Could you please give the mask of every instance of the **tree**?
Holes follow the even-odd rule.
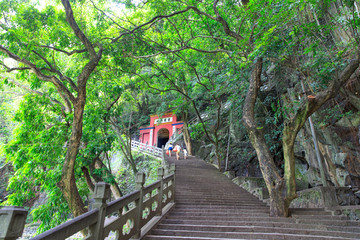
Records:
[[[171,53],[178,55],[187,49],[205,53],[225,52],[241,71],[251,71],[250,83],[243,111],[243,119],[252,143],[257,153],[263,175],[271,196],[271,216],[288,216],[288,206],[296,196],[295,187],[295,179],[294,142],[298,132],[304,124],[306,119],[329,99],[334,96],[336,92],[350,77],[358,67],[359,55],[354,56],[355,60],[351,61],[341,58],[331,58],[332,54],[336,56],[343,53],[346,47],[351,47],[358,53],[358,37],[356,25],[358,16],[354,14],[355,8],[352,2],[350,11],[345,8],[336,19],[325,11],[322,17],[330,19],[328,25],[320,25],[317,14],[312,14],[312,22],[304,24],[297,9],[319,8],[324,9],[328,8],[332,2],[323,2],[318,5],[314,3],[298,3],[279,1],[250,1],[240,5],[226,4],[220,4],[219,0],[199,3],[182,2],[189,8],[195,12],[210,27],[203,36],[203,31],[194,31],[194,24],[190,25],[190,31],[183,33],[174,23],[175,33],[180,44],[172,44],[179,47],[168,50],[169,43],[162,40],[174,39],[161,37],[162,45],[168,47],[164,53]],[[310,98],[299,106],[294,104],[284,123],[283,138],[285,169],[284,179],[279,173],[261,127],[257,126],[255,115],[255,104],[258,97],[258,92],[262,83],[261,78],[264,62],[268,67],[272,64],[286,65],[286,60],[289,53],[299,57],[296,62],[304,62],[304,64],[295,64],[294,68],[308,78],[310,66],[320,69],[311,76],[322,77],[326,74],[332,74],[331,80],[321,88],[315,98]],[[343,46],[334,46],[332,41],[327,39],[324,34],[334,32],[335,21],[340,21],[342,14],[350,13],[351,18],[347,18],[346,26],[352,30],[355,41]],[[210,50],[196,47],[196,45],[214,47],[214,42],[218,42],[219,48]],[[175,83],[179,78],[170,79],[169,74],[164,77]],[[289,31],[289,26],[293,26],[293,31]],[[298,34],[300,30],[304,30],[304,34]],[[212,39],[208,43],[202,39]],[[176,62],[172,59],[171,66]],[[291,39],[295,32],[296,37]],[[323,52],[317,55],[318,50]],[[319,68],[319,63],[324,65]],[[183,14],[191,14],[191,11]],[[176,90],[176,84],[172,85]],[[162,69],[169,69],[168,66]]]
[[[44,7],[35,4],[31,1],[0,1],[0,7],[4,14],[0,25],[2,33],[0,40],[1,69],[5,76],[5,82],[13,86],[17,86],[43,98],[32,112],[31,116],[24,114],[18,120],[26,122],[31,126],[37,126],[38,131],[31,134],[38,141],[48,141],[46,136],[56,135],[58,150],[54,151],[52,163],[44,167],[42,162],[32,160],[36,155],[45,157],[37,152],[31,152],[23,159],[16,151],[25,151],[27,147],[40,148],[44,142],[39,145],[31,139],[18,138],[7,148],[13,162],[20,161],[16,167],[19,172],[28,173],[28,169],[39,169],[40,173],[47,170],[61,170],[61,175],[55,174],[58,190],[53,192],[57,197],[66,199],[67,207],[75,217],[86,211],[83,198],[87,193],[83,187],[85,182],[78,179],[83,173],[91,190],[91,176],[96,180],[96,175],[86,171],[92,166],[99,164],[101,169],[105,169],[101,159],[112,144],[109,135],[109,120],[112,115],[109,112],[122,94],[117,85],[122,84],[120,80],[113,84],[108,83],[119,77],[121,68],[133,64],[122,55],[130,54],[133,46],[131,41],[127,41],[126,37],[142,27],[136,27],[131,30],[132,22],[123,23],[123,27],[107,17],[107,13],[113,13],[116,9],[109,10],[114,6],[109,3],[90,1],[88,5],[82,2],[74,3],[64,0],[61,6],[55,3]],[[90,94],[91,101],[100,96],[105,96],[107,105],[101,110],[86,105]],[[47,186],[46,180],[34,181],[34,187],[48,190],[54,186]],[[105,135],[101,139],[103,145],[97,147],[93,145],[93,137],[98,137],[101,133]],[[14,181],[13,186],[18,184],[19,189],[29,191],[33,188],[22,185],[21,181]],[[159,16],[149,20],[141,26],[147,26],[156,20],[170,16]],[[103,121],[95,127],[94,115],[101,117]],[[19,137],[23,137],[21,132],[25,133],[28,129],[19,128]],[[20,204],[14,194],[11,202]],[[17,64],[7,64],[7,59],[12,59]],[[86,124],[85,130],[90,131],[83,134],[84,120]],[[25,101],[33,103],[34,99],[30,97]],[[91,103],[96,106],[100,103],[96,101]],[[103,7],[107,12],[98,11]],[[43,111],[44,106],[49,109]]]
[[[8,14],[4,17],[6,22],[0,25],[4,34],[1,40],[0,51],[3,55],[16,61],[19,66],[6,66],[6,72],[19,71],[18,76],[23,78],[27,75],[33,87],[45,86],[50,89],[51,94],[58,98],[57,102],[61,107],[63,117],[72,116],[71,126],[72,124],[71,134],[67,142],[67,149],[61,177],[58,185],[72,212],[76,217],[86,211],[82,200],[77,189],[74,172],[77,154],[81,143],[84,109],[86,101],[86,86],[91,74],[98,64],[101,58],[103,49],[100,45],[96,46],[82,31],[74,17],[74,13],[69,1],[63,0],[62,4],[65,10],[65,14],[52,6],[47,6],[42,12],[26,2],[15,4],[5,1],[1,3],[2,11]],[[75,54],[79,55],[73,64],[74,68],[69,71],[67,61]],[[68,56],[68,59],[64,59],[64,55]],[[11,15],[14,11],[17,15]]]
[[[111,173],[104,162],[116,136],[134,173],[138,170],[130,148],[132,134],[140,119],[138,110],[161,112],[174,107],[184,113],[185,123],[188,112],[195,111],[205,136],[214,147],[219,169],[222,169],[223,152],[221,130],[224,101],[246,94],[242,111],[242,118],[250,140],[256,151],[262,172],[271,196],[271,216],[287,216],[289,204],[296,197],[294,143],[298,132],[303,126],[307,118],[337,93],[359,65],[359,43],[358,28],[359,16],[355,12],[354,1],[343,1],[349,6],[339,9],[337,14],[331,13],[332,1],[312,2],[274,1],[223,1],[217,0],[195,1],[149,1],[137,5],[128,3],[132,10],[122,16],[124,21],[118,18],[110,2],[96,1],[72,3],[62,0],[62,6],[54,5],[43,8],[34,6],[31,2],[1,1],[0,6],[4,16],[1,20],[0,52],[2,57],[2,71],[6,76],[8,84],[22,88],[38,97],[26,97],[23,107],[31,109],[30,115],[21,110],[19,120],[25,121],[24,128],[20,127],[17,143],[8,150],[25,151],[25,141],[31,142],[31,149],[43,147],[31,139],[25,138],[20,132],[31,134],[30,126],[35,128],[37,135],[30,134],[34,138],[55,136],[57,146],[53,161],[46,169],[63,170],[57,176],[58,186],[72,213],[76,216],[86,211],[78,186],[86,183],[75,179],[83,175],[92,190],[92,179],[99,180],[105,178],[94,173],[99,171],[111,179]],[[274,151],[269,147],[271,143],[265,134],[269,134],[268,129],[264,129],[264,121],[255,114],[260,102],[261,86],[272,85],[266,81],[275,80],[279,90],[284,91],[282,80],[271,76],[272,68],[289,69],[300,79],[306,80],[307,86],[314,85],[312,97],[296,100],[292,99],[272,100],[273,106],[281,106],[279,112],[282,131],[282,146],[275,153],[283,153],[284,168],[274,160]],[[160,99],[172,99],[171,105],[162,103],[149,110],[150,102]],[[35,166],[18,156],[13,161],[27,169]],[[28,160],[34,156],[46,157],[35,150],[25,154]],[[8,58],[18,64],[6,64]],[[100,139],[100,147],[95,144],[94,139]],[[185,130],[186,142],[190,142]],[[229,86],[240,86],[236,90]]]
[[[321,47],[317,46],[317,51],[324,51],[326,54],[313,52],[312,56],[309,56],[309,47],[300,43],[298,36],[302,35],[302,41],[306,44],[317,42],[313,37],[321,39],[321,31],[329,26],[324,26],[312,25],[315,32],[295,32],[296,38],[290,39],[294,32],[290,32],[287,36],[282,35],[284,29],[281,26],[277,35],[270,38],[275,42],[269,42],[269,35],[264,38],[267,43],[260,41],[257,43],[263,48],[267,45],[262,51],[268,55],[273,55],[286,54],[293,51],[294,55],[289,57],[292,67],[306,76],[314,79],[326,73],[330,76],[314,96],[305,97],[299,105],[293,102],[289,112],[285,114],[284,126],[282,134],[282,143],[284,158],[284,178],[280,175],[273,160],[273,157],[264,138],[263,132],[259,129],[254,116],[254,110],[255,104],[261,84],[261,77],[263,70],[263,58],[259,57],[256,61],[250,80],[250,84],[243,111],[243,120],[248,131],[252,143],[256,151],[260,164],[270,195],[270,214],[274,216],[289,216],[288,208],[292,200],[296,198],[294,142],[299,131],[304,125],[306,120],[328,100],[336,95],[341,86],[347,81],[359,66],[359,59],[358,48],[356,51],[355,60],[339,59],[332,59],[331,50],[320,40]],[[301,29],[306,30],[307,26],[298,24],[297,11],[294,11],[292,17],[295,31]],[[342,47],[332,50],[336,53],[343,51]],[[279,61],[279,64],[286,65],[287,61]],[[300,4],[300,7],[305,8],[308,4]],[[334,63],[330,66],[327,64],[330,60]],[[311,67],[316,70],[311,72]],[[277,45],[275,49],[270,48]],[[278,17],[274,18],[278,22]],[[318,66],[322,63],[326,65]]]

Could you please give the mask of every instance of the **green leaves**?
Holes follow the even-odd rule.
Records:
[[[35,194],[39,194],[43,192],[59,191],[56,184],[60,179],[62,169],[58,166],[63,162],[65,151],[63,147],[64,142],[67,137],[67,126],[56,120],[57,116],[43,108],[43,106],[50,103],[40,97],[26,96],[15,116],[15,120],[21,123],[14,131],[13,139],[5,146],[5,151],[6,157],[13,163],[15,174],[10,180],[8,188],[13,192],[4,204],[21,206],[27,201],[35,197]],[[35,214],[35,219],[43,221],[40,229],[47,229],[55,225],[64,220],[64,216],[60,219],[53,217],[49,211],[42,212],[43,206],[38,207],[40,208],[34,210]],[[56,205],[59,203],[51,202],[51,195],[47,204]]]
[[[258,130],[266,132],[266,139],[270,143],[280,136],[283,121],[293,115],[303,102],[292,96],[291,104],[285,104],[289,99],[280,99],[289,88],[298,87],[298,77],[305,74],[313,91],[318,91],[324,88],[330,77],[343,68],[356,43],[346,35],[358,29],[358,16],[352,12],[354,1],[346,1],[348,8],[342,8],[328,16],[325,10],[333,1],[311,1],[252,0],[245,6],[234,0],[220,1],[214,12],[213,1],[206,0],[166,1],[154,0],[142,5],[129,1],[93,1],[71,1],[75,19],[96,50],[103,48],[102,58],[86,83],[86,101],[83,118],[83,134],[75,168],[75,175],[82,197],[88,193],[79,168],[89,166],[94,158],[127,144],[118,144],[111,121],[119,128],[118,136],[125,139],[137,135],[139,126],[146,125],[150,114],[174,111],[179,115],[187,111],[192,119],[197,109],[205,122],[191,126],[193,139],[201,139],[209,132],[210,141],[222,142],[218,126],[226,120],[228,111],[223,104],[232,101],[231,110],[239,120],[253,65],[260,57],[264,59],[264,69],[261,76],[262,83],[259,99],[268,108],[258,113],[260,118]],[[35,75],[27,69],[8,72],[5,66],[0,68],[3,73],[11,75],[32,92],[37,89],[42,97],[26,96],[15,116],[18,125],[4,150],[6,156],[14,165],[16,173],[9,186],[14,191],[7,203],[22,204],[39,189],[50,198],[45,205],[33,211],[34,219],[41,219],[44,224],[41,231],[64,219],[69,210],[66,205],[56,206],[55,201],[63,201],[60,191],[54,183],[59,181],[74,117],[74,102],[66,102],[65,91]],[[0,1],[0,8],[4,16],[1,27],[0,44],[17,54],[21,58],[31,62],[47,77],[56,77],[75,99],[79,97],[78,82],[89,59],[89,54],[66,21],[66,16],[60,1],[49,2],[46,6],[34,5],[32,1],[11,1]],[[168,18],[163,18],[138,28],[158,15],[165,16],[190,6],[197,8]],[[4,78],[4,84],[13,88],[18,86]],[[273,152],[280,153],[279,145],[273,145]],[[19,62],[15,67],[21,68],[29,66]],[[119,7],[120,2],[124,2],[130,9]],[[97,173],[103,177],[105,169],[99,169]],[[127,174],[129,166],[124,166],[123,173]],[[1,60],[8,57],[5,53],[1,53]],[[121,35],[116,43],[111,40]],[[0,108],[0,114],[9,110]],[[115,180],[106,175],[108,182]],[[4,118],[3,122],[10,122],[9,118]],[[275,96],[266,97],[276,91]],[[156,167],[155,163],[145,167]],[[299,75],[293,76],[291,70]],[[5,134],[9,135],[9,128]]]
[[[349,8],[354,8],[354,6],[355,0],[344,0],[345,5]]]

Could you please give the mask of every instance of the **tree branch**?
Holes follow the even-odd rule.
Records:
[[[110,111],[112,107],[120,98],[122,94],[121,93],[107,106],[106,110],[109,111]]]
[[[36,51],[34,50],[32,50],[33,53],[39,57],[50,67],[50,71],[53,72],[57,70],[53,67],[53,66],[46,58]]]
[[[174,50],[162,51],[161,51],[154,54],[141,56],[131,56],[136,59],[149,58],[157,56],[161,54],[166,54],[179,52],[184,50],[188,48],[189,47],[184,47],[182,48]]]
[[[44,75],[46,74],[42,73],[40,69],[36,67],[36,65],[24,58],[22,58],[8,50],[4,46],[0,45],[0,52],[2,52],[9,56],[11,58],[18,62],[20,62],[28,66],[39,79],[44,81],[53,83],[60,91],[64,92],[64,93],[72,102],[76,99],[75,98],[72,94],[63,84],[59,79],[54,76]]]
[[[74,18],[73,13],[69,0],[61,0],[62,3],[65,9],[66,15],[66,19],[70,26],[73,30],[75,34],[79,39],[85,46],[87,50],[90,54],[92,57],[96,57],[96,53],[94,48],[92,44],[82,31],[80,29],[77,23]]]
[[[219,0],[215,0],[213,4],[213,9],[216,15],[216,21],[217,21],[223,25],[223,28],[226,34],[233,37],[239,41],[243,39],[245,39],[237,33],[231,30],[227,22],[221,17],[217,8],[217,5]]]
[[[70,52],[54,47],[51,46],[41,45],[39,47],[51,49],[56,51],[61,52],[69,56],[70,56],[77,53],[83,53],[87,51],[87,49],[74,50]]]
[[[7,69],[6,72],[10,72],[18,70],[22,71],[20,70],[30,70],[30,68],[28,67],[15,68],[11,68],[6,65],[5,64],[0,62],[0,65],[6,68]]]
[[[226,34],[233,37],[239,41],[245,38],[242,37],[242,36],[235,32],[231,30],[228,24],[221,16],[218,10],[217,9],[218,0],[215,0],[213,4],[213,8],[216,15],[216,17],[214,17],[209,14],[199,10],[197,7],[193,6],[189,6],[189,8],[193,9],[197,14],[206,16],[207,17],[220,23],[221,23]]]
[[[183,10],[171,13],[172,14],[164,15],[159,15],[153,18],[149,21],[140,25],[129,31],[121,33],[118,37],[112,39],[112,43],[114,43],[119,40],[122,36],[131,34],[145,26],[151,24],[156,21],[164,18],[168,18],[182,13],[186,12],[191,9],[192,9],[192,7],[188,7]]]
[[[194,39],[199,38],[208,38],[216,40],[228,42],[232,44],[237,45],[237,43],[233,41],[226,39],[218,37],[213,36],[199,35],[198,36],[194,36],[190,39],[186,42],[188,42]]]
[[[90,41],[79,27],[77,23],[74,18],[72,9],[69,0],[61,0],[66,12],[66,19],[70,26],[73,30],[75,34],[85,46],[91,57],[90,61],[87,63],[78,77],[78,94],[84,96],[86,96],[86,84],[88,79],[90,75],[94,70],[101,58],[103,49],[101,46],[98,52],[99,53],[96,53],[92,43]]]
[[[204,53],[220,53],[220,52],[224,53],[231,54],[231,51],[226,50],[222,49],[212,50],[205,50],[192,47],[187,46],[188,49],[192,49],[192,50]]]
[[[352,60],[347,66],[341,73],[338,77],[334,78],[327,89],[320,92],[316,94],[314,98],[308,99],[301,105],[293,117],[285,122],[286,125],[293,126],[293,131],[298,132],[302,128],[306,121],[308,117],[309,117],[315,112],[327,101],[331,98],[335,96],[335,95],[351,76],[356,70],[359,66],[359,60]],[[301,121],[297,120],[300,119]]]

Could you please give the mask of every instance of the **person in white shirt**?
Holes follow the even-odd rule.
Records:
[[[176,159],[179,160],[180,158],[179,153],[180,155],[181,148],[179,144],[176,144],[175,148],[176,150]]]
[[[184,155],[184,159],[187,159],[187,155],[188,153],[186,147],[184,147],[183,151]]]

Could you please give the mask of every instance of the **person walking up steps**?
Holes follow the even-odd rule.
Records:
[[[179,160],[180,158],[180,154],[179,156],[181,149],[181,148],[179,144],[176,144],[175,148],[176,150],[176,159]]]
[[[169,157],[171,157],[171,153],[173,149],[173,145],[170,141],[170,143],[168,147],[168,151]]]
[[[183,148],[184,159],[187,159],[187,155],[188,155],[186,147]]]

